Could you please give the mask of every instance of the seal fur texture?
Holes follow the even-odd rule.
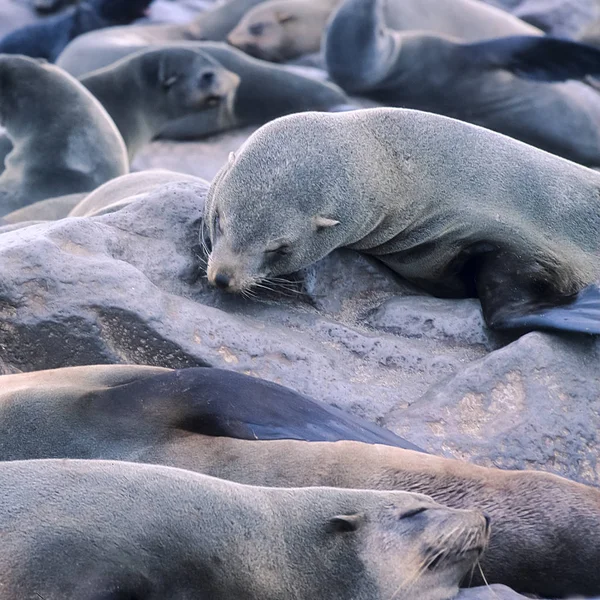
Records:
[[[480,297],[486,323],[493,328],[553,328],[600,333],[600,294],[593,284],[598,275],[598,254],[600,250],[600,174],[497,133],[445,117],[411,110],[383,108],[336,114],[308,113],[281,118],[264,126],[252,135],[212,182],[205,207],[205,221],[212,245],[207,272],[209,281],[227,291],[240,292],[269,277],[295,272],[321,259],[336,248],[345,247],[373,255],[403,277],[439,297]]]
[[[568,159],[592,167],[600,167],[600,93],[584,83],[571,81],[550,85],[546,82],[527,80],[510,71],[513,62],[510,54],[501,61],[489,48],[490,44],[467,44],[455,37],[420,31],[400,32],[385,26],[385,0],[346,0],[332,19],[324,45],[326,67],[333,81],[349,93],[365,95],[383,104],[432,112],[469,122],[500,132]],[[554,61],[554,55],[548,51],[548,63]],[[576,52],[577,48],[569,47],[562,52]],[[539,39],[543,45],[544,38],[532,37],[532,44]],[[600,64],[600,57],[595,58],[596,65]]]
[[[128,56],[107,67],[88,74],[79,80],[101,102],[117,126],[126,144],[130,160],[170,122],[212,108],[217,122],[231,118],[235,94],[240,81],[238,75],[226,69],[207,53],[188,47],[166,47],[146,50]]]
[[[106,181],[128,172],[129,167],[125,145],[115,125],[99,102],[79,82],[57,67],[27,57],[4,55],[0,57],[0,125],[4,126],[14,149],[5,157],[5,169],[0,178],[0,216],[42,199],[92,190]]]
[[[0,582],[5,600],[20,600],[38,595],[47,600],[71,598],[142,598],[149,599],[210,597],[216,600],[281,598],[320,600],[324,595],[335,600],[407,600],[416,597],[426,600],[447,600],[457,593],[459,580],[474,566],[486,543],[488,524],[481,513],[445,508],[422,494],[318,488],[284,489],[245,486],[173,468],[120,462],[47,460],[3,463],[0,467],[0,524],[4,539],[0,551]]]
[[[0,461],[57,457],[123,460],[167,465],[252,485],[283,487],[326,486],[363,489],[404,490],[426,494],[448,507],[481,510],[492,518],[491,540],[480,564],[488,581],[504,583],[524,592],[554,598],[578,594],[595,595],[600,588],[600,576],[596,567],[600,559],[600,491],[547,473],[486,468],[387,445],[345,441],[332,442],[298,441],[326,431],[326,422],[291,390],[229,371],[207,368],[177,370],[117,364],[67,368],[4,376],[0,397]],[[348,437],[368,433],[357,424],[341,431]],[[332,432],[342,421],[330,419],[328,427]],[[472,579],[475,584],[481,579],[477,570]],[[561,576],[548,577],[549,571]]]

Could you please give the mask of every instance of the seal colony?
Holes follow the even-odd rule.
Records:
[[[181,468],[245,484],[275,487],[329,487],[407,491],[425,494],[452,508],[484,511],[492,520],[491,538],[480,563],[487,581],[503,583],[520,591],[555,598],[574,593],[592,594],[600,588],[600,576],[595,566],[600,558],[600,491],[547,473],[486,468],[410,450],[415,447],[384,429],[266,381],[215,368],[195,368],[176,371],[133,365],[95,365],[5,376],[0,394],[0,461],[57,457],[123,460]],[[548,578],[547,572],[561,573],[560,578]],[[481,581],[477,571],[471,583]]]
[[[434,295],[445,297],[479,297],[486,322],[492,329],[545,328],[600,333],[600,291],[594,283],[598,275],[598,254],[600,250],[600,174],[496,133],[452,119],[418,111],[384,108],[337,114],[306,113],[281,118],[257,130],[213,180],[207,196],[205,220],[212,246],[207,271],[209,281],[225,291],[242,292],[266,279],[303,269],[341,246],[374,255],[394,271]]]
[[[403,492],[362,491],[327,488],[284,489],[246,486],[177,469],[120,462],[47,460],[0,463],[0,527],[4,533],[0,551],[0,585],[5,600],[20,600],[38,595],[46,600],[69,598],[146,598],[150,599],[208,597],[216,600],[282,598],[317,600],[325,596],[341,600],[377,600],[419,598],[425,600],[446,600],[457,594],[459,581],[474,567],[488,540],[488,522],[480,512],[447,509],[425,496]]]

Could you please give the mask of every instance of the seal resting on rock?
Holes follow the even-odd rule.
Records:
[[[102,28],[129,23],[144,16],[145,12],[152,0],[87,0],[78,3],[59,15],[47,18],[36,23],[30,24],[9,33],[0,40],[0,53],[18,54],[47,59],[53,63],[70,41],[81,34]]]
[[[459,581],[474,567],[487,542],[489,525],[482,513],[445,508],[425,496],[407,493],[323,488],[283,489],[246,486],[173,468],[119,462],[46,460],[1,463],[0,468],[0,526],[3,542],[0,548],[0,585],[5,600],[22,600],[36,595],[47,600],[83,598],[122,599],[210,598],[216,600],[282,598],[321,600],[324,596],[338,600],[378,600],[399,599],[446,600],[457,594]]]
[[[57,67],[38,60],[20,56],[2,55],[0,59],[0,125],[5,127],[14,149],[5,157],[5,169],[0,178],[0,216],[42,199],[89,191],[109,180],[128,172],[129,167],[125,145],[115,125],[99,102],[79,82]]]
[[[434,114],[402,109],[382,108],[336,114],[306,113],[277,119],[255,132],[214,178],[207,196],[204,222],[212,245],[207,268],[208,281],[226,291],[241,292],[270,277],[293,273],[319,260],[339,246],[374,255],[401,276],[440,297],[480,297],[486,323],[493,329],[542,328],[600,333],[600,291],[596,285],[600,247],[600,174],[492,131]]]
[[[584,82],[566,81],[600,73],[600,54],[598,50],[562,40],[535,36],[501,38],[474,43],[426,31],[401,32],[385,26],[384,0],[346,0],[332,19],[324,42],[326,67],[333,81],[349,93],[365,95],[383,104],[432,112],[469,122],[500,132],[568,159],[592,167],[600,167],[600,94]]]
[[[55,457],[109,459],[153,463],[182,468],[247,484],[281,487],[326,486],[363,489],[402,490],[423,493],[450,507],[485,511],[492,519],[491,540],[480,564],[489,582],[500,582],[524,592],[553,597],[579,593],[589,595],[600,591],[600,576],[596,567],[600,558],[600,491],[547,473],[493,469],[403,449],[411,446],[386,430],[302,396],[282,386],[221,369],[197,368],[173,371],[156,367],[102,365],[67,368],[3,376],[0,392],[0,461]],[[465,584],[481,582],[478,571]],[[297,441],[343,439],[360,441]]]

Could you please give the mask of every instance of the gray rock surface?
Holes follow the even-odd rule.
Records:
[[[424,295],[396,278],[381,264],[349,251],[337,251],[277,292],[263,292],[254,301],[226,295],[207,287],[199,267],[203,261],[198,239],[205,184],[184,182],[160,186],[121,210],[99,217],[71,218],[23,227],[0,235],[0,370],[9,372],[98,363],[131,363],[173,367],[213,365],[267,378],[367,418],[436,453],[503,467],[546,469],[587,483],[600,483],[597,451],[600,399],[597,346],[593,338],[532,333],[519,338],[494,335],[484,328],[477,301],[440,300]]]

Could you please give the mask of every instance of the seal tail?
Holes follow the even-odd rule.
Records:
[[[396,39],[392,31],[386,28],[383,11],[382,0],[346,0],[334,14],[326,30],[323,43],[325,64],[331,79],[346,91],[357,93],[371,88],[383,79],[394,62],[392,58],[396,51]]]
[[[583,79],[587,77],[600,75],[600,49],[576,42],[552,37],[528,36],[512,36],[463,45],[463,54],[465,62],[492,69],[504,69],[521,78],[542,82],[557,82]]]
[[[544,329],[577,332],[600,335],[600,286],[594,284],[583,289],[570,304],[549,308],[541,311],[523,315],[516,315],[504,319],[502,323],[502,329]]]

